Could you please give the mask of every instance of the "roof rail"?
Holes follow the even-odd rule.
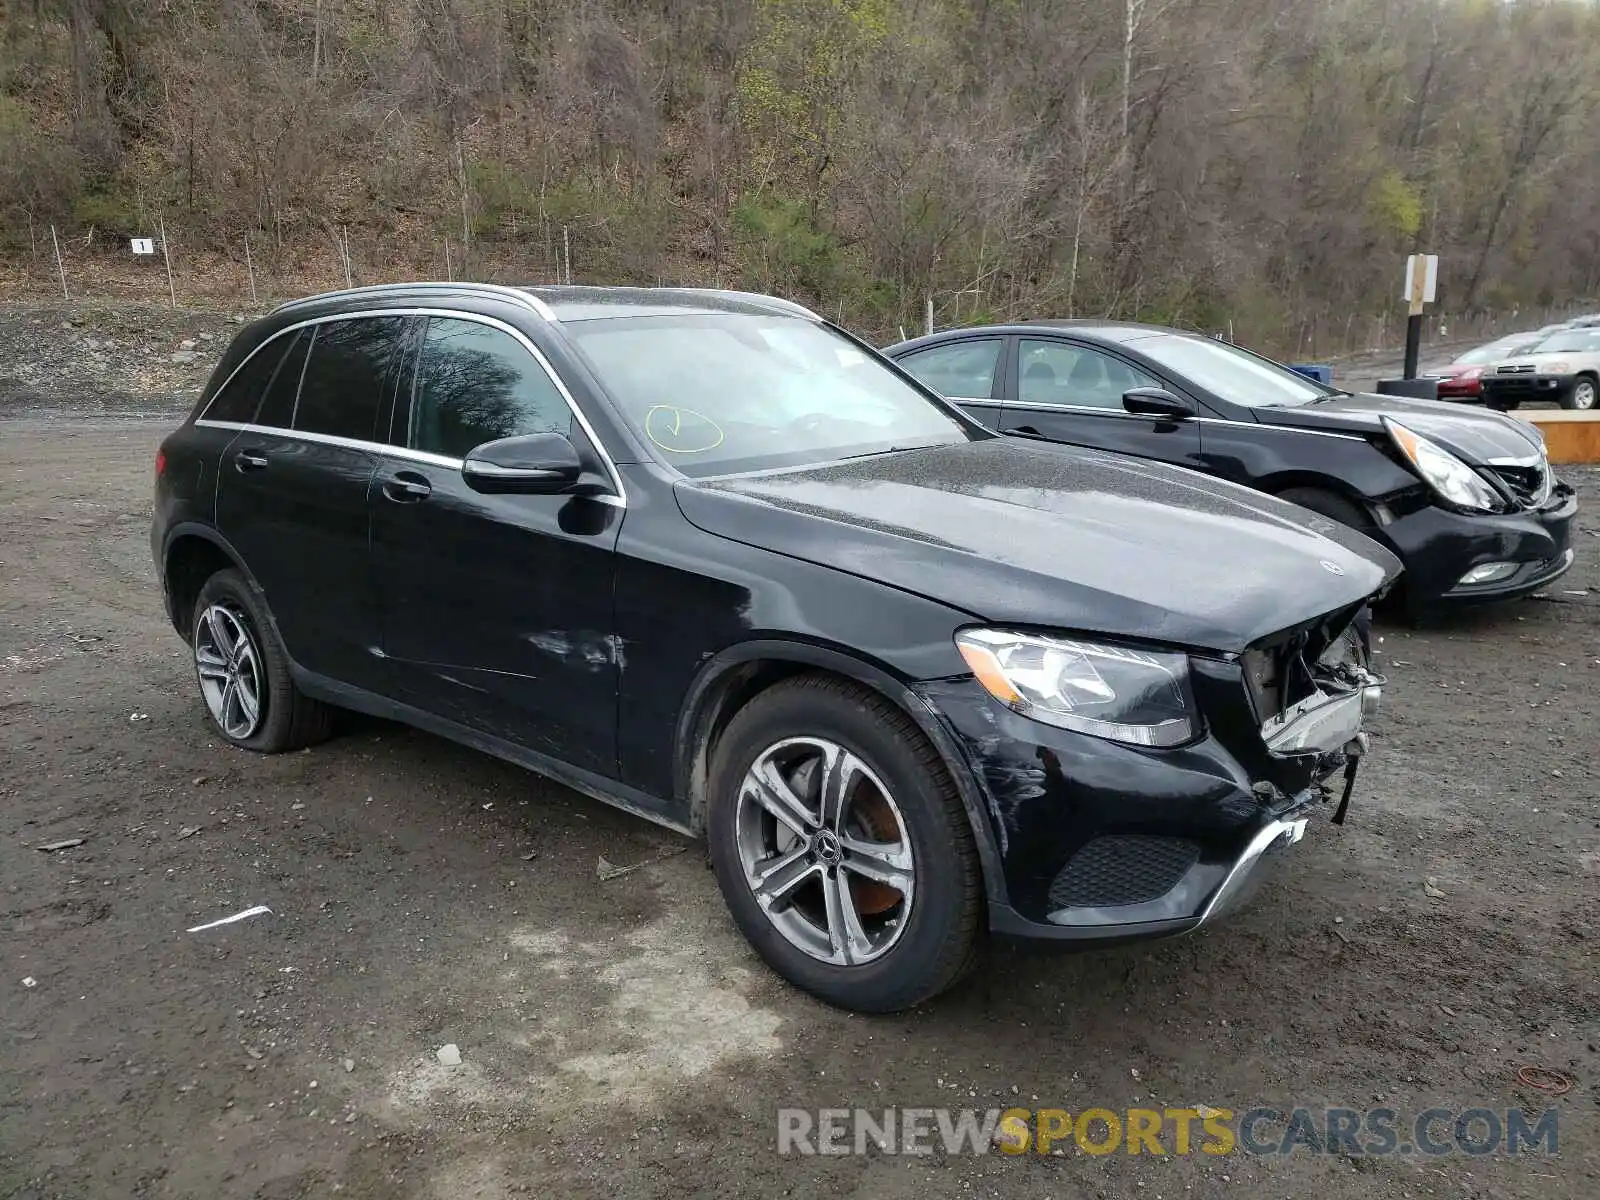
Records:
[[[734,297],[757,303],[762,303],[799,316],[822,322],[823,318],[815,312],[791,300],[762,293],[725,289],[686,287],[669,287],[662,290],[704,295]]]
[[[523,290],[502,285],[468,281],[455,282],[420,282],[379,284],[324,292],[287,302],[272,310],[274,314],[301,305],[327,300],[401,292],[421,293],[477,292],[490,294],[532,310],[546,320],[555,320],[555,315],[545,302]]]

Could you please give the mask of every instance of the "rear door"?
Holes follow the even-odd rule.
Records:
[[[1141,387],[1167,387],[1162,381],[1105,349],[1063,339],[1022,337],[1015,340],[1015,361],[1008,380],[1007,396],[1000,426],[1001,430],[1194,467],[1200,464],[1200,435],[1198,422],[1138,415],[1127,412],[1121,399],[1126,391]]]
[[[970,416],[991,428],[997,428],[1000,418],[1005,337],[992,335],[957,339],[913,352],[897,359],[901,366],[934,391],[960,405]]]
[[[382,690],[385,676],[378,652],[378,623],[368,557],[368,489],[378,462],[375,435],[395,383],[406,318],[400,315],[331,319],[301,329],[252,423],[244,427],[225,452],[219,473],[217,523],[260,585],[291,658],[302,668],[337,681],[371,690]]]
[[[501,437],[552,431],[571,437],[581,454],[599,461],[553,372],[525,337],[500,321],[464,314],[428,316],[416,365],[396,407],[391,446],[383,452],[371,498],[373,561],[381,601],[383,647],[402,700],[423,710],[607,777],[616,775],[615,728],[620,651],[613,636],[614,551],[624,512],[616,496],[484,495],[466,486],[460,461],[472,448]]]

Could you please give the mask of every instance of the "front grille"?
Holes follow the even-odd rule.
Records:
[[[1158,899],[1172,889],[1198,860],[1200,848],[1196,842],[1182,838],[1136,835],[1113,835],[1096,838],[1081,848],[1053,880],[1048,895],[1052,910],[1076,907],[1107,907],[1142,903]]]
[[[1491,465],[1488,469],[1504,484],[1522,507],[1537,508],[1547,503],[1554,483],[1547,464],[1540,462],[1532,463]]]
[[[1536,369],[1535,364],[1506,364],[1498,367],[1496,373],[1500,375],[1533,374]]]

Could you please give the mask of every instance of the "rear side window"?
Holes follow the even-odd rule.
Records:
[[[997,338],[966,340],[916,352],[901,359],[901,365],[922,382],[946,397],[989,398],[993,393],[993,385],[1003,342]]]
[[[309,356],[292,420],[294,430],[371,441],[392,368],[398,363],[405,317],[377,317],[327,321],[314,326]]]
[[[290,339],[276,338],[259,347],[235,372],[214,397],[203,413],[204,420],[240,423],[252,423],[288,345]]]
[[[293,343],[284,357],[259,409],[255,421],[258,425],[289,429],[293,417],[295,402],[313,336],[312,328],[304,328],[283,340]]]
[[[411,448],[460,459],[483,443],[506,437],[551,432],[571,435],[573,417],[571,408],[543,367],[516,338],[494,327],[467,320],[430,317],[420,355],[406,443]]]

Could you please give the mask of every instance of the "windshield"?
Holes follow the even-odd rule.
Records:
[[[577,320],[564,326],[628,422],[672,466],[690,476],[819,463],[900,449],[973,440],[979,434],[871,355],[833,331],[805,319],[749,314],[684,315]]]
[[[1454,360],[1456,364],[1471,365],[1485,364],[1525,350],[1536,344],[1538,339],[1535,335],[1521,335],[1502,339],[1479,347],[1462,354]]]
[[[1229,402],[1251,407],[1276,407],[1305,405],[1339,393],[1283,366],[1225,342],[1197,335],[1161,334],[1129,343],[1156,364]]]
[[[1533,348],[1531,353],[1544,354],[1563,352],[1576,352],[1593,353],[1600,352],[1600,329],[1574,329],[1556,333]]]

